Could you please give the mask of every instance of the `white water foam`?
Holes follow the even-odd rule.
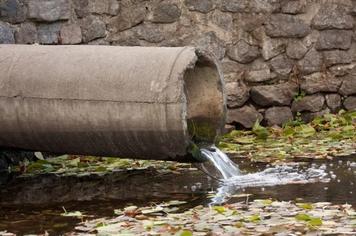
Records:
[[[235,193],[239,190],[249,187],[261,187],[294,184],[302,184],[320,182],[328,182],[329,180],[324,168],[317,169],[314,167],[304,169],[297,165],[292,166],[288,165],[282,165],[268,168],[263,171],[254,173],[245,174],[241,174],[238,165],[231,161],[227,155],[214,146],[207,149],[201,149],[202,154],[209,160],[222,175],[223,179],[221,185],[217,190],[217,194],[212,200],[212,204],[216,204],[224,202],[229,196]]]

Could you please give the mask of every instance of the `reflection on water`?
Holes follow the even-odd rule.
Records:
[[[164,174],[159,173],[153,170],[138,170],[114,172],[103,175],[94,174],[85,176],[58,176],[50,174],[25,178],[10,176],[3,178],[4,183],[0,187],[0,231],[7,230],[21,235],[27,233],[61,232],[66,232],[72,230],[75,224],[82,220],[59,216],[63,206],[69,211],[80,211],[84,214],[96,217],[109,217],[113,215],[113,210],[125,206],[130,203],[137,205],[147,205],[151,202],[159,202],[167,200],[184,200],[190,202],[185,207],[190,207],[198,205],[207,205],[212,202],[211,193],[213,192],[213,201],[218,202],[226,199],[229,203],[247,200],[238,196],[242,194],[252,194],[248,199],[265,198],[270,198],[278,200],[294,200],[299,199],[304,202],[322,202],[326,201],[338,204],[349,203],[356,207],[356,156],[330,161],[317,161],[286,166],[268,166],[261,164],[245,163],[238,161],[241,173],[236,179],[232,178],[233,184],[218,181],[197,170],[187,170],[181,173],[175,172]],[[205,166],[210,175],[217,176],[216,170],[211,166]],[[284,185],[270,186],[270,182],[283,182],[287,176],[288,180]],[[262,174],[270,178],[260,178]]]

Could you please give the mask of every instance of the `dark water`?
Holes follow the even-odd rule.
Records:
[[[0,231],[6,230],[20,235],[25,234],[35,234],[47,232],[51,235],[56,235],[73,230],[75,225],[81,221],[87,219],[103,217],[110,217],[114,215],[113,210],[132,204],[140,206],[147,205],[151,202],[159,202],[173,200],[184,200],[189,203],[182,206],[182,210],[201,204],[206,205],[212,203],[211,192],[222,187],[222,183],[216,180],[219,176],[212,167],[204,166],[205,171],[209,172],[210,177],[199,170],[187,170],[180,173],[167,173],[163,174],[153,170],[120,171],[103,175],[69,176],[60,177],[50,174],[24,178],[6,175],[0,175]],[[229,203],[248,200],[243,194],[251,194],[248,199],[265,198],[271,198],[277,200],[289,200],[305,202],[322,202],[326,201],[338,204],[348,203],[356,207],[356,156],[337,159],[331,161],[316,161],[305,163],[299,163],[297,168],[301,170],[309,168],[324,169],[328,176],[330,182],[304,183],[299,183],[277,186],[265,186],[230,189],[228,194],[224,196]],[[253,173],[269,168],[265,165],[238,162],[242,173]],[[59,215],[64,212],[63,207],[68,211],[80,211],[87,216],[81,218],[64,217]]]

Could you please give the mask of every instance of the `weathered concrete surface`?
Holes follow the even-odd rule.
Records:
[[[134,46],[165,46],[172,47],[193,46],[213,54],[222,64],[229,63],[223,69],[225,80],[231,83],[240,81],[247,86],[240,91],[234,84],[229,84],[229,109],[237,109],[253,103],[258,111],[261,107],[266,110],[274,106],[291,106],[290,98],[287,102],[255,102],[256,94],[247,97],[245,93],[254,87],[267,86],[278,87],[287,82],[296,82],[298,87],[308,94],[320,93],[324,96],[330,93],[338,93],[343,101],[355,93],[356,73],[353,71],[356,63],[356,9],[354,1],[348,0],[225,0],[218,1],[210,0],[171,0],[167,1],[155,0],[4,0],[0,2],[0,43],[67,45],[76,44]],[[338,78],[327,80],[317,74],[325,74]],[[331,112],[337,112],[346,106],[338,106]],[[339,81],[344,81],[340,88]],[[266,121],[266,113],[262,112]],[[302,80],[309,75],[308,80]],[[274,97],[273,93],[267,97]],[[276,90],[268,90],[272,93]]]
[[[63,46],[59,47],[41,46],[18,46],[2,45],[0,49],[0,85],[0,114],[0,125],[2,129],[0,136],[0,146],[59,153],[68,153],[88,155],[129,157],[133,158],[172,159],[180,160],[181,157],[186,155],[191,136],[186,128],[188,120],[199,126],[200,122],[219,133],[224,124],[225,104],[222,76],[218,65],[192,47],[177,48],[83,46]],[[206,95],[203,97],[199,96],[200,92]]]

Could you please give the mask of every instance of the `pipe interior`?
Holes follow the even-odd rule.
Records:
[[[222,81],[217,68],[215,64],[203,58],[199,58],[194,68],[187,70],[184,77],[185,83],[185,90],[187,101],[187,118],[188,132],[192,140],[196,143],[213,143],[217,135],[221,132],[225,118],[224,97]]]

